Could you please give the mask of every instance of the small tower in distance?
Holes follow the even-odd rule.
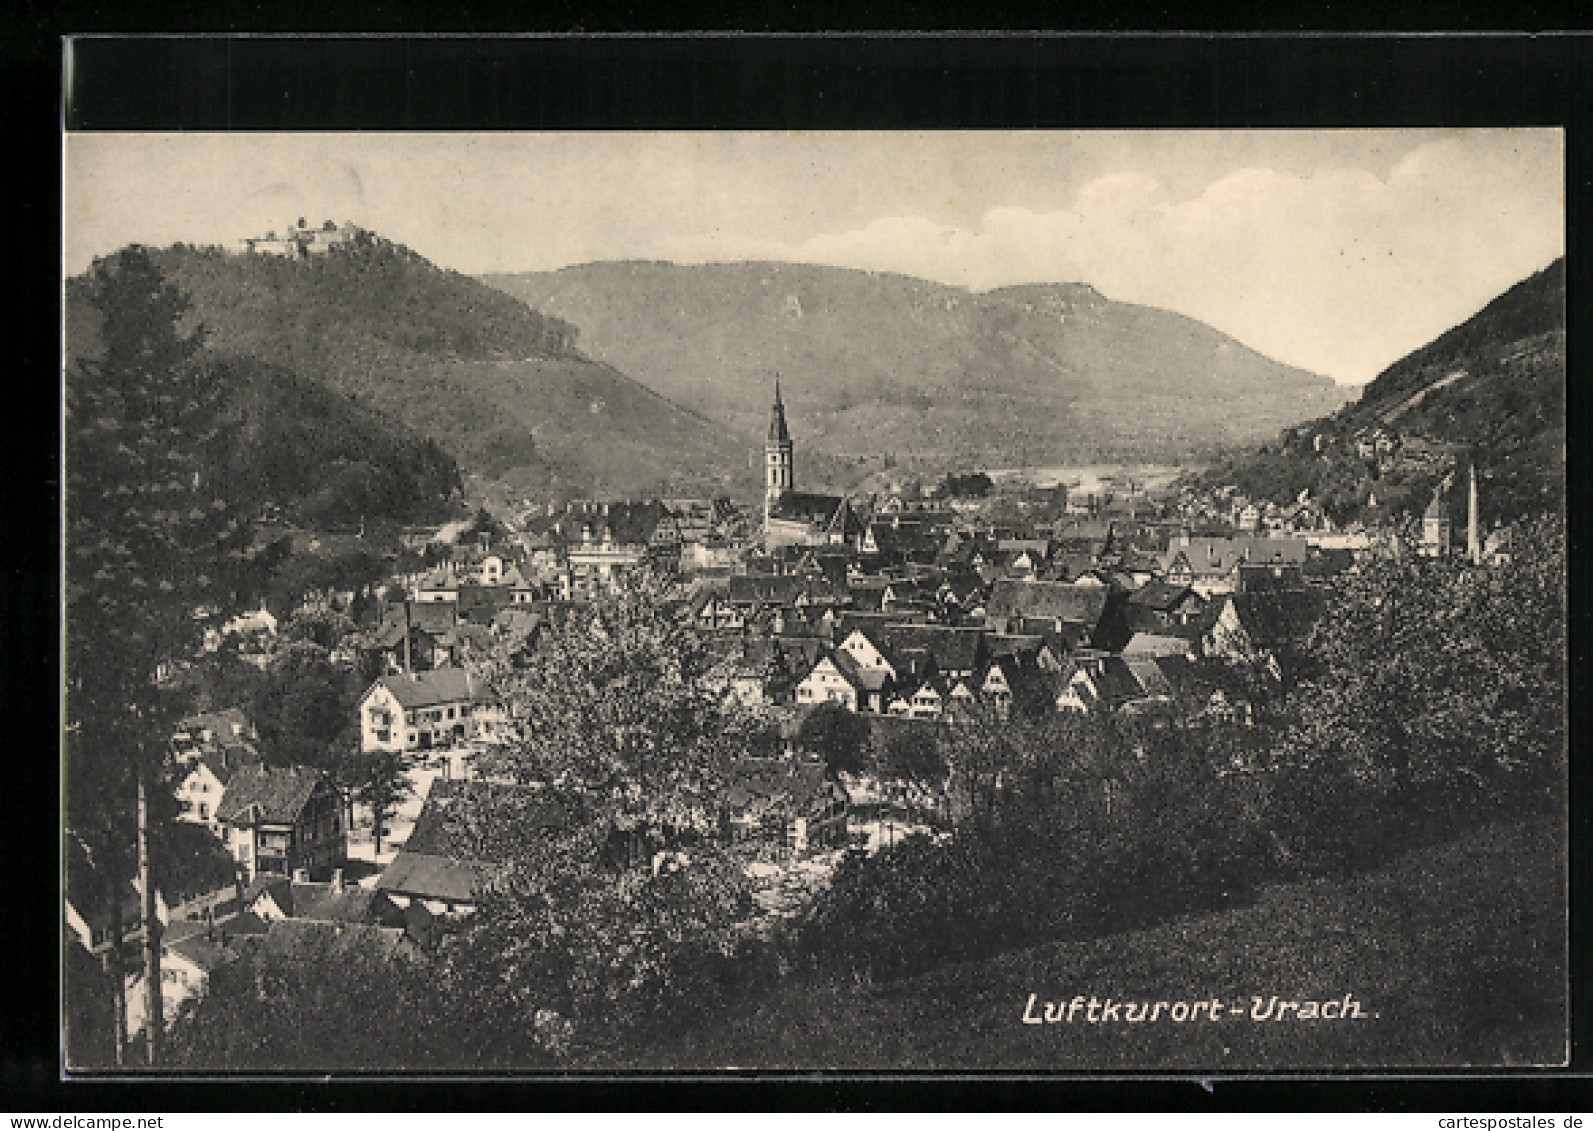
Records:
[[[1451,538],[1451,525],[1444,497],[1444,491],[1441,486],[1433,497],[1423,516],[1421,548],[1422,555],[1436,557],[1448,554]]]
[[[794,478],[793,461],[793,447],[786,420],[780,393],[778,374],[776,374],[774,403],[772,407],[768,437],[766,443],[766,485],[765,504],[766,520],[769,512],[782,496],[793,489]]]
[[[1479,516],[1479,501],[1475,463],[1470,466],[1470,473],[1468,513],[1467,552],[1471,565],[1481,565],[1482,555]]]

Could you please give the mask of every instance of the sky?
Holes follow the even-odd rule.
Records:
[[[70,134],[65,143],[64,266],[71,275],[128,243],[229,245],[300,219],[353,221],[463,274],[547,270],[598,260],[647,259],[691,263],[770,259],[897,272],[977,290],[1020,283],[1085,281],[1113,300],[1163,307],[1199,319],[1278,360],[1359,385],[1564,252],[1563,135],[1546,130],[939,132],[864,133]]]

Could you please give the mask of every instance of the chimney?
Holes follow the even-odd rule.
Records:
[[[334,893],[341,894],[345,891],[344,876],[343,869],[339,868],[333,870],[332,877],[332,889]]]

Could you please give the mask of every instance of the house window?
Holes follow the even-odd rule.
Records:
[[[198,806],[198,815],[201,820],[209,820],[209,807],[207,803],[200,802]]]

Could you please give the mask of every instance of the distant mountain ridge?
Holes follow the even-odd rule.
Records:
[[[614,494],[641,493],[661,487],[710,489],[750,479],[757,471],[748,467],[754,443],[670,402],[651,389],[574,350],[575,329],[467,276],[439,268],[407,248],[368,234],[351,247],[301,259],[177,246],[151,253],[164,271],[190,295],[193,322],[207,327],[207,349],[215,357],[246,359],[296,375],[437,443],[464,471],[525,489]]]
[[[804,449],[865,465],[885,455],[952,466],[1047,464],[1102,458],[1185,459],[1204,450],[1256,442],[1284,426],[1338,407],[1346,397],[1329,380],[1273,361],[1197,321],[1157,309],[1114,302],[1079,283],[1014,286],[981,293],[900,275],[792,263],[754,262],[692,266],[631,261],[594,263],[548,272],[482,276],[484,281],[579,329],[580,346],[679,403],[749,435],[766,421],[774,372],[780,373],[800,459]]]

